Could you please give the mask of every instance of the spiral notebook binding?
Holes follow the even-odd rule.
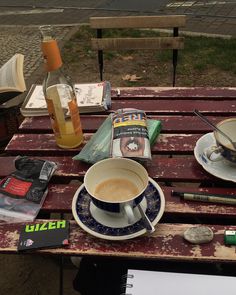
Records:
[[[131,274],[127,274],[122,276],[122,281],[126,281],[126,283],[122,284],[121,286],[122,290],[124,288],[126,289],[125,293],[121,293],[121,295],[132,295],[132,293],[126,293],[127,289],[129,288],[133,288],[133,284],[131,283],[127,283],[127,281],[128,277],[129,279],[133,279],[134,277],[135,276]]]

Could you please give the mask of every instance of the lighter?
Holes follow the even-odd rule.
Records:
[[[224,235],[224,241],[226,245],[236,245],[236,231],[234,230],[225,230]]]

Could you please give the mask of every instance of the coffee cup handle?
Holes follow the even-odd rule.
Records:
[[[222,150],[223,151],[222,147],[218,146],[212,146],[208,148],[204,151],[204,152],[206,156],[210,161],[215,162],[222,160],[223,156],[221,154]],[[214,158],[213,155],[213,154],[215,154]]]
[[[134,214],[132,206],[129,204],[125,204],[124,206],[124,210],[128,218],[128,223],[131,224],[135,223],[136,220]]]

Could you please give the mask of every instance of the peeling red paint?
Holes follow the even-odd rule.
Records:
[[[173,133],[177,133],[184,132],[188,134],[192,132],[196,133],[205,132],[212,132],[211,128],[195,116],[191,116],[184,114],[180,115],[179,113],[173,114],[171,116],[160,114],[155,114],[149,115],[147,112],[148,118],[162,121],[162,132]],[[28,118],[25,119],[20,128],[21,133],[37,133],[35,134],[44,133],[52,133],[49,118],[44,118],[44,120],[39,120],[39,117],[36,117],[31,120]],[[95,132],[99,128],[106,118],[108,116],[87,116],[83,115],[81,118],[84,132]],[[218,114],[217,117],[214,117],[215,113],[214,113],[209,116],[212,122],[216,124],[222,120],[223,120],[229,117],[224,114]]]
[[[49,254],[57,254],[62,253],[66,255],[87,255],[108,256],[112,256],[144,259],[142,258],[155,259],[168,259],[190,261],[194,260],[199,261],[212,261],[219,262],[236,261],[236,256],[233,247],[225,246],[223,243],[223,236],[224,230],[228,227],[217,225],[209,225],[214,233],[214,237],[213,241],[207,244],[195,245],[189,243],[182,238],[182,232],[192,225],[185,224],[158,224],[156,232],[154,234],[144,236],[130,240],[122,241],[108,241],[96,238],[89,235],[79,228],[75,222],[71,222],[70,245],[64,248],[39,250],[35,252],[41,252]],[[16,253],[16,249],[18,240],[18,232],[22,225],[23,224],[7,224],[2,231],[2,225],[0,225],[0,251],[3,252]],[[230,228],[236,230],[236,226]]]
[[[182,260],[219,262],[236,261],[235,248],[223,245],[223,233],[226,228],[236,229],[236,206],[221,205],[198,202],[184,201],[179,198],[171,196],[171,190],[216,193],[235,195],[235,184],[220,180],[209,174],[198,164],[193,155],[195,144],[199,137],[212,130],[192,113],[195,107],[207,115],[214,124],[236,114],[236,88],[214,88],[210,87],[202,88],[148,88],[142,87],[138,88],[120,88],[120,94],[118,98],[116,89],[112,89],[112,109],[108,112],[81,115],[82,126],[85,134],[85,144],[110,113],[120,107],[130,107],[142,109],[147,112],[148,118],[161,120],[162,124],[161,134],[152,149],[152,161],[145,165],[150,176],[162,185],[166,201],[165,212],[154,233],[125,241],[107,241],[96,238],[83,231],[75,222],[71,221],[70,245],[64,248],[39,250],[38,252],[49,254],[111,256],[144,259]],[[48,117],[36,117],[34,118],[26,118],[21,125],[19,134],[15,135],[9,143],[6,149],[7,156],[1,157],[0,174],[1,178],[13,172],[15,156],[19,154],[56,161],[58,168],[50,182],[49,191],[41,212],[48,213],[56,212],[65,213],[71,213],[71,206],[73,197],[80,183],[70,184],[71,180],[78,180],[83,181],[83,177],[90,165],[79,161],[72,160],[72,157],[78,153],[84,145],[72,150],[61,149],[56,146]],[[214,239],[210,244],[192,245],[183,239],[183,231],[189,227],[200,223],[202,219],[207,220],[214,233]],[[0,224],[0,252],[15,253],[22,224]],[[223,222],[233,225],[213,225]],[[184,223],[187,218],[189,224]],[[173,224],[173,220],[179,221]]]
[[[171,97],[176,98],[182,98],[184,97],[188,99],[190,98],[199,97],[207,99],[210,97],[219,98],[231,97],[234,98],[236,97],[235,88],[228,88],[200,87],[172,87],[132,87],[134,88],[126,87],[119,87],[120,93],[117,97],[117,89],[112,89],[112,98],[121,97],[123,98],[128,97],[128,98],[133,97],[135,98],[140,97],[153,97],[162,98],[166,97],[167,98]]]

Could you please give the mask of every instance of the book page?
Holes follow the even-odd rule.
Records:
[[[230,295],[234,295],[235,293],[233,286],[235,281],[235,277],[226,276],[210,275],[195,274],[181,273],[165,272],[153,271],[135,270],[129,269],[127,275],[126,294],[139,295],[159,295],[157,294],[166,295],[174,294],[177,295],[210,295],[208,294],[220,295],[225,294]]]
[[[24,55],[20,54],[18,54],[18,56],[16,66],[17,82],[16,81],[18,89],[22,90],[20,91],[22,92],[26,90],[26,86],[24,76],[24,70],[23,72],[24,66]]]
[[[26,89],[23,74],[23,62],[24,56],[20,54],[15,54],[12,58],[5,63],[0,69],[0,91],[4,92],[5,91],[17,91],[22,92]]]

